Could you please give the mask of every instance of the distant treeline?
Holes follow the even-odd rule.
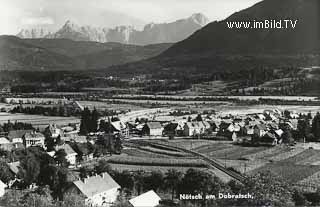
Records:
[[[48,107],[40,106],[28,107],[30,106],[25,107],[21,105],[15,107],[9,112],[14,113],[22,113],[36,115],[55,116],[69,117],[72,116],[80,116],[81,112],[80,114],[79,110],[76,110],[70,107],[59,106],[53,107]]]
[[[9,132],[13,130],[32,130],[35,128],[31,125],[33,124],[28,123],[16,122],[13,123],[9,121],[8,122],[1,125],[0,123],[0,133],[6,132],[5,133]]]

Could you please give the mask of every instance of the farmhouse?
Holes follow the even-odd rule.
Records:
[[[254,129],[254,135],[258,137],[262,137],[266,134],[268,129],[267,129],[266,125],[262,124],[259,124],[255,126]]]
[[[164,127],[164,134],[170,136],[183,136],[184,128],[182,123],[177,122],[173,122],[168,124]]]
[[[118,133],[124,137],[128,137],[129,135],[129,129],[128,125],[124,123],[121,121],[114,121],[116,122],[111,122],[111,124],[113,131],[114,132]]]
[[[117,197],[119,194],[120,185],[113,180],[111,176],[107,173],[103,173],[102,175],[98,175],[86,178],[83,181],[81,180],[74,181],[72,186],[67,190],[67,192],[72,193],[77,193],[82,195],[85,197],[85,201],[88,206],[110,206],[116,201]]]
[[[33,130],[12,130],[14,131],[10,131],[8,134],[7,138],[8,138],[10,142],[15,143],[23,143],[23,136],[27,133],[33,132]]]
[[[200,135],[206,133],[211,127],[211,126],[208,122],[204,121],[200,122],[186,122],[184,126],[184,135],[187,136],[191,136]]]
[[[253,135],[254,133],[254,127],[252,126],[246,125],[244,128],[244,134],[247,135]]]
[[[70,165],[74,165],[76,164],[76,160],[77,154],[71,147],[69,144],[62,144],[64,145],[56,146],[55,150],[57,151],[62,149],[63,150],[64,150],[66,154],[66,158]]]
[[[9,144],[10,142],[7,138],[3,137],[0,137],[0,147],[3,145]]]
[[[45,138],[43,134],[38,132],[33,131],[33,132],[24,133],[26,134],[23,137],[23,139],[25,147],[38,146],[43,148],[45,147],[44,140],[45,142]]]
[[[277,144],[277,139],[275,135],[269,132],[267,132],[261,139],[260,137],[259,144],[265,145],[269,145],[273,146]]]
[[[158,206],[161,199],[153,190],[151,190],[134,198],[130,200],[129,199],[129,203],[133,206],[131,207],[154,207]]]
[[[7,138],[3,137],[0,137],[0,149],[1,149],[8,151],[12,151],[10,150],[20,148],[22,147],[23,149],[23,146],[20,146],[23,144],[19,143],[14,143],[10,142]]]
[[[163,130],[163,128],[161,124],[159,123],[161,122],[149,122],[145,124],[142,129],[142,134],[150,136],[162,136]]]
[[[50,137],[54,139],[59,138],[57,137],[62,136],[62,130],[58,128],[55,124],[50,125],[52,124],[49,125],[49,126],[45,128],[44,133],[45,134]]]

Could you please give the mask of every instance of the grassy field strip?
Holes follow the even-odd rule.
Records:
[[[301,148],[291,148],[290,150],[276,155],[270,158],[269,160],[273,162],[282,161],[280,160],[285,160],[298,154],[306,150],[307,149]]]
[[[309,159],[311,161],[316,157],[314,156],[318,157],[318,161],[320,157],[320,151],[311,149],[308,149],[300,153],[296,154],[296,155],[289,158],[281,161],[282,162],[297,164],[306,165]]]
[[[227,155],[228,159],[237,159],[244,158],[244,156],[249,156],[247,155],[253,154],[260,151],[266,149],[263,147],[243,147],[233,151]]]
[[[207,167],[206,162],[203,161],[198,159],[173,159],[167,158],[169,159],[157,158],[142,157],[122,156],[114,156],[109,158],[106,160],[110,163],[118,164],[135,165],[156,166],[164,166],[185,167]]]
[[[196,148],[204,146],[208,146],[211,141],[213,145],[214,144],[220,144],[214,141],[202,140],[178,139],[176,140],[169,141],[164,143],[175,147],[178,146],[182,148],[188,149],[193,148],[191,149],[196,149]]]
[[[262,167],[257,169],[252,172],[253,174],[258,172],[269,171],[273,172],[276,175],[278,175],[282,177],[290,183],[296,183],[306,178],[307,178],[320,170],[320,166],[314,166],[298,165],[288,164],[280,162],[276,163],[271,163],[267,164]]]
[[[141,150],[142,150],[154,153],[161,154],[169,156],[180,157],[188,157],[189,155],[185,153],[181,152],[177,152],[166,150],[158,149],[153,147],[147,146],[142,146],[138,148]]]
[[[128,155],[129,156],[142,157],[159,158],[168,158],[172,157],[170,156],[159,154],[149,152],[140,150],[136,148],[132,148],[134,149],[127,149],[123,150],[123,153]]]
[[[283,152],[284,149],[280,147],[269,147],[271,148],[267,148],[258,152],[249,154],[244,156],[243,157],[249,160],[262,159],[266,159],[264,158],[270,157]]]
[[[258,161],[250,161],[250,162],[242,160],[229,160],[219,159],[220,163],[226,164],[226,168],[231,167],[244,174],[249,174],[256,169],[261,167],[267,164],[269,162],[265,161],[266,162]]]
[[[200,153],[204,153],[204,154],[219,150],[220,150],[232,147],[231,145],[221,144],[223,143],[217,143],[219,144],[214,144],[210,145],[202,146],[195,149],[194,150]]]
[[[209,154],[208,152],[209,156],[211,156],[217,158],[223,158],[227,157],[225,158],[230,159],[233,157],[229,155],[231,155],[236,152],[242,150],[242,147],[240,146],[233,145],[233,146],[226,148],[210,152]]]

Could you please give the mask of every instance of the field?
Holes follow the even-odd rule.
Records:
[[[55,117],[50,116],[34,115],[18,114],[0,113],[0,124],[10,121],[13,122],[17,121],[18,122],[31,123],[34,127],[38,128],[39,127],[40,129],[50,124],[56,124],[60,126],[68,125],[70,123],[80,123],[80,119],[75,117],[59,117],[53,116]]]
[[[320,183],[320,150],[304,148],[299,145],[295,147],[278,146],[276,147],[246,147],[232,144],[231,142],[220,142],[208,140],[197,140],[178,139],[170,141],[156,141],[161,142],[175,146],[183,147],[187,149],[193,149],[193,150],[218,160],[219,162],[227,167],[231,167],[237,171],[251,175],[259,172],[270,171],[282,177],[289,182],[293,184],[302,183],[309,183],[311,179],[313,182]]]

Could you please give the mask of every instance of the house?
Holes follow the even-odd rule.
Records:
[[[264,136],[260,138],[259,143],[259,144],[266,145],[274,146],[276,145],[278,141],[275,135],[269,132],[267,132]]]
[[[57,137],[62,136],[63,132],[62,130],[58,128],[55,124],[50,124],[49,126],[45,128],[44,133],[45,134],[50,137],[54,139],[59,138]]]
[[[129,137],[129,126],[121,121],[114,121],[116,122],[111,122],[111,125],[113,129],[113,131],[118,133],[124,137]]]
[[[10,142],[7,138],[4,137],[0,137],[0,149],[2,149],[8,151],[12,151],[13,149],[22,148],[24,147],[22,143],[14,143]]]
[[[152,190],[151,190],[136,197],[130,200],[129,199],[129,203],[133,206],[131,207],[154,207],[158,206],[161,200],[161,198]]]
[[[16,162],[14,162],[8,163],[8,166],[12,174],[16,177],[17,177],[19,172],[20,166],[20,162],[18,161]]]
[[[167,124],[164,128],[164,134],[168,136],[183,136],[184,130],[183,124],[179,122],[174,122]]]
[[[11,143],[8,139],[4,137],[0,137],[0,148],[2,148]]]
[[[110,206],[116,201],[119,194],[120,185],[114,181],[112,177],[107,173],[102,173],[104,174],[92,176],[84,179],[85,180],[78,180],[73,182],[72,186],[68,188],[66,192],[69,193],[77,193],[85,197],[85,201],[86,205],[91,206]]]
[[[66,159],[69,163],[70,165],[74,165],[76,164],[76,160],[77,154],[71,147],[69,144],[62,144],[64,145],[56,146],[55,150],[57,151],[62,150],[64,150],[66,154]]]
[[[70,143],[70,145],[72,148],[77,154],[77,155],[78,160],[89,161],[87,160],[92,160],[94,156],[93,155],[93,151],[90,146],[90,143]]]
[[[265,120],[266,119],[265,115],[261,114],[256,114],[256,118],[260,119],[261,120]]]
[[[279,128],[278,124],[274,123],[275,122],[271,122],[267,124],[269,129],[272,130],[277,130]]]
[[[279,138],[280,138],[284,132],[282,129],[277,129],[279,130],[275,130],[274,132],[278,139]]]
[[[237,126],[231,122],[229,121],[224,121],[220,124],[219,129],[218,135],[221,136],[222,136],[226,137],[231,138],[234,132],[238,132],[240,131],[240,127],[238,124]]]
[[[186,122],[184,126],[184,135],[187,136],[191,136],[200,135],[206,133],[211,127],[211,126],[208,122],[204,121],[199,121],[201,122]]]
[[[142,134],[150,136],[162,136],[163,130],[163,128],[160,122],[149,122],[145,124],[142,129]]]
[[[262,137],[266,134],[268,130],[265,124],[257,124],[256,126],[255,124],[254,131],[254,135],[258,137]]]
[[[4,196],[6,187],[8,186],[0,180],[0,197]]]
[[[7,136],[8,140],[13,143],[23,143],[23,136],[27,133],[33,132],[33,130],[13,130],[9,132]]]
[[[45,143],[44,145],[45,138],[43,134],[38,132],[32,131],[33,132],[29,132],[24,135],[23,138],[24,143],[25,147],[38,146],[44,148],[45,148]]]
[[[252,126],[246,125],[244,128],[244,134],[247,135],[253,135],[254,133],[254,127]]]

